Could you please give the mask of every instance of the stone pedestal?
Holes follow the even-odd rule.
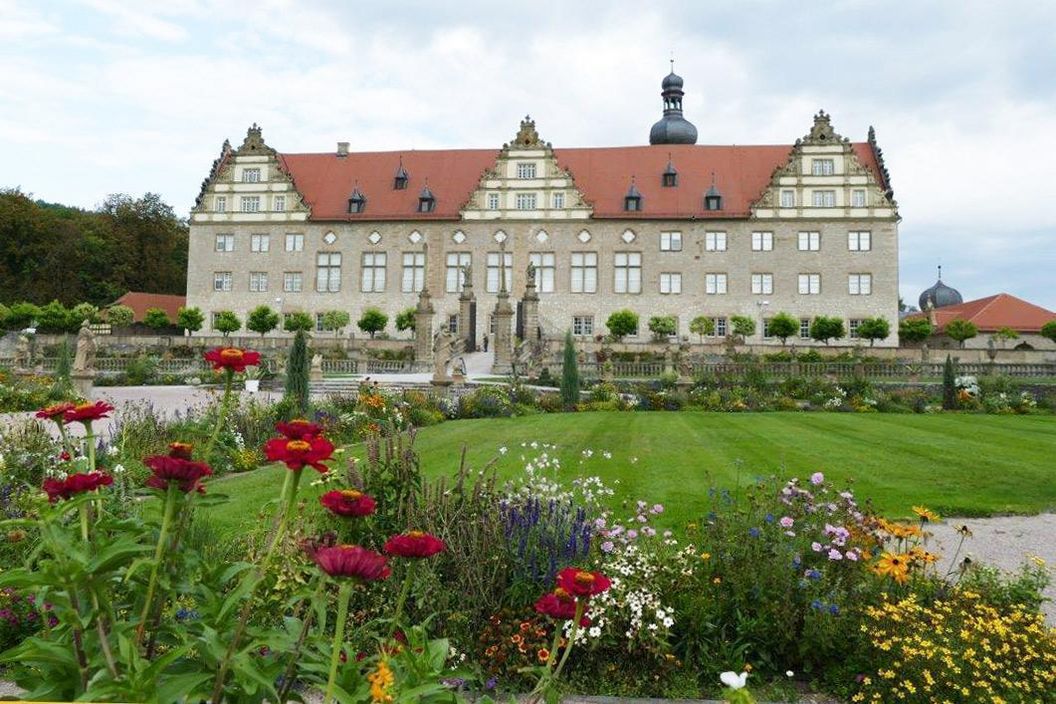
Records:
[[[423,288],[419,296],[419,300],[415,310],[415,330],[414,351],[416,367],[421,370],[427,370],[432,366],[433,356],[433,319],[435,312],[431,302],[431,297],[427,289]]]
[[[495,331],[493,343],[494,357],[492,372],[496,374],[508,374],[512,372],[513,347],[512,342],[512,321],[514,312],[509,300],[509,294],[502,290],[498,296],[498,300],[495,307],[493,315],[495,326]]]
[[[312,357],[309,378],[311,382],[321,382],[324,380],[324,376],[322,366],[322,355],[317,354]]]
[[[540,339],[539,320],[538,305],[539,307],[539,298],[533,284],[531,287],[527,288],[521,302],[522,306],[524,325],[524,340],[534,342]]]
[[[464,341],[464,349],[467,353],[476,351],[476,326],[475,313],[476,303],[471,280],[466,279],[463,290],[459,297],[458,337]]]
[[[95,371],[81,371],[71,373],[71,382],[77,395],[90,400],[94,386]]]

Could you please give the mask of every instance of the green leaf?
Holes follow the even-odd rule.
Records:
[[[208,672],[203,673],[188,673],[159,679],[154,698],[159,704],[167,704],[190,699],[190,695],[194,693],[203,685],[214,680],[215,674]]]

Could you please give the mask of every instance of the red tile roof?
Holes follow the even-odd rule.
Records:
[[[159,308],[165,311],[170,320],[175,323],[179,308],[186,305],[186,296],[180,295],[159,294],[140,292],[128,292],[114,302],[129,307],[134,311],[134,321],[142,322],[148,308]]]
[[[793,146],[787,145],[721,146],[698,145],[659,145],[651,146],[554,149],[558,165],[571,171],[574,182],[599,218],[719,218],[744,217],[770,181],[773,171],[786,163]],[[461,210],[479,184],[482,175],[495,164],[499,151],[484,149],[349,153],[342,157],[334,153],[279,155],[279,160],[312,210],[312,220],[408,220],[459,219]],[[859,161],[884,183],[873,149],[868,143],[853,143]],[[624,199],[633,175],[643,196],[641,212],[624,212]],[[723,200],[722,211],[704,211],[704,195],[712,183],[712,173]],[[348,197],[356,185],[368,201],[363,214],[348,214]],[[432,213],[417,213],[419,195],[426,182],[437,200]],[[669,157],[678,172],[678,187],[662,188],[659,183]],[[401,160],[410,177],[406,190],[394,190],[393,179]]]
[[[1022,333],[1038,333],[1043,325],[1052,320],[1056,320],[1056,313],[1006,293],[1000,293],[995,295],[954,305],[934,309],[935,320],[940,332],[953,319],[962,319],[974,323],[981,332],[993,332],[1006,327]],[[927,317],[927,312],[919,312],[907,317]]]

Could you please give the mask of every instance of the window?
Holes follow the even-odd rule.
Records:
[[[418,212],[425,213],[431,212],[434,210],[436,201],[434,196],[428,191],[419,196]]]
[[[495,210],[499,209],[499,203],[500,199],[498,193],[487,193],[487,208],[490,210]]]
[[[712,319],[714,330],[712,336],[717,337],[726,337],[728,333],[727,319],[724,317],[716,317]]]
[[[798,292],[802,295],[815,295],[820,294],[820,274],[800,274],[798,277]]]
[[[261,172],[260,168],[244,168],[242,171],[242,182],[249,183],[256,183],[261,181]]]
[[[252,213],[259,212],[260,208],[260,196],[240,196],[240,210],[244,213]]]
[[[336,292],[340,291],[341,266],[341,253],[333,253],[321,252],[317,254],[317,269],[316,292]]]
[[[725,232],[705,232],[705,251],[726,251],[727,247],[727,237]]]
[[[283,283],[283,290],[286,292],[302,292],[302,272],[284,272]]]
[[[303,251],[304,245],[304,234],[287,233],[285,237],[285,251],[290,252],[298,252]]]
[[[871,231],[850,231],[848,234],[848,247],[849,251],[867,251],[871,250]]]
[[[536,193],[518,193],[516,196],[515,202],[517,210],[532,210],[536,208]]]
[[[848,334],[849,338],[854,339],[859,339],[859,332],[858,334],[859,327],[862,321],[859,319],[850,319],[848,322]]]
[[[799,251],[820,251],[820,232],[798,232],[798,247]]]
[[[849,283],[849,295],[871,295],[871,274],[850,274],[848,279]]]
[[[851,202],[852,207],[866,207],[866,191],[863,189],[852,189]]]
[[[278,212],[282,212],[286,210],[286,200],[285,196],[281,195],[274,196],[273,205],[273,209]]]
[[[365,212],[366,200],[364,196],[356,189],[348,200],[348,212],[351,214],[357,214]]]
[[[773,233],[768,231],[761,231],[759,232],[752,232],[752,251],[773,251]]]
[[[614,256],[614,293],[629,293],[636,294],[641,292],[641,252],[616,252]]]
[[[423,289],[424,281],[425,252],[405,252],[402,256],[403,269],[402,274],[401,291],[406,293],[413,292],[419,292]]]
[[[555,258],[555,254],[551,252],[545,252],[541,253],[530,253],[530,260],[536,269],[536,287],[538,292],[543,293],[553,293],[555,289],[555,273],[556,267]]]
[[[490,293],[497,293],[500,289],[500,257],[502,257],[502,265],[504,270],[506,291],[509,291],[512,285],[512,253],[492,252],[487,254],[486,281],[486,291]]]
[[[573,320],[572,331],[574,336],[589,336],[593,335],[594,326],[593,325],[593,316],[573,316]]]
[[[815,190],[813,193],[813,203],[814,207],[835,207],[835,190]]]
[[[324,313],[315,313],[315,331],[320,333],[324,332],[325,328],[324,319]]]
[[[641,203],[642,199],[640,195],[632,195],[634,194],[625,196],[625,211],[641,211]]]
[[[518,162],[516,168],[517,179],[532,179],[536,177],[536,164],[529,162]]]
[[[752,294],[761,295],[769,295],[773,293],[773,275],[768,273],[751,274],[751,290]]]
[[[217,234],[215,240],[215,251],[220,252],[229,252],[234,251],[234,235],[230,234]]]
[[[556,192],[552,194],[552,208],[557,209],[563,209],[565,202],[565,194],[562,192]]]
[[[665,171],[662,175],[662,187],[676,187],[678,184],[678,175],[676,171],[671,170],[669,171]]]
[[[811,318],[801,318],[799,322],[799,335],[800,339],[811,339],[810,329],[811,323]]]
[[[795,191],[791,190],[782,190],[780,196],[780,204],[782,208],[791,208],[795,207]]]
[[[219,317],[219,312],[211,312],[210,319],[210,323],[211,329],[216,330],[218,325]]]
[[[763,339],[772,339],[773,337],[770,328],[771,318],[763,318],[763,330],[762,335]]]
[[[268,276],[267,272],[250,272],[249,290],[252,292],[266,292],[268,289]]]
[[[723,273],[709,273],[705,275],[705,293],[713,295],[722,295],[727,293],[727,274]]]
[[[598,256],[596,252],[573,252],[571,256],[571,293],[596,293],[598,276]]]
[[[226,196],[215,196],[214,207],[215,211],[221,213],[226,212],[227,199]]]
[[[682,251],[682,232],[660,232],[660,251]]]
[[[457,334],[459,326],[459,314],[449,314],[447,321],[447,329],[448,333],[453,334]]]
[[[682,273],[660,273],[660,294],[680,294],[682,291]]]
[[[222,291],[227,292],[232,290],[232,272],[214,272],[214,291]]]
[[[834,159],[812,159],[812,175],[817,176],[829,176],[834,174]]]
[[[361,292],[384,292],[386,284],[386,263],[387,255],[383,252],[364,252],[362,256]]]
[[[270,235],[266,234],[253,234],[251,237],[251,252],[258,253],[265,253],[270,251]]]
[[[464,287],[463,283],[462,268],[471,265],[471,254],[467,252],[452,252],[446,254],[446,265],[445,288],[446,292],[453,293],[458,293],[462,292]]]

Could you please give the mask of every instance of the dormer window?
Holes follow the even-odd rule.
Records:
[[[256,183],[261,181],[261,172],[260,168],[244,168],[242,171],[242,182],[249,183]]]
[[[348,200],[348,212],[351,214],[357,214],[365,211],[366,199],[364,195],[359,190],[357,186],[353,191]]]
[[[672,162],[669,160],[665,169],[662,175],[662,187],[677,187],[678,183],[678,172],[674,167]]]
[[[401,158],[398,168],[394,176],[394,190],[404,190],[407,188],[409,180],[409,173],[404,169]]]
[[[419,213],[429,213],[434,211],[435,207],[435,198],[430,189],[426,186],[422,190],[419,197],[418,210]]]
[[[642,196],[635,184],[633,178],[631,185],[625,196],[624,210],[630,212],[642,210]]]
[[[722,210],[722,196],[713,184],[705,194],[704,205],[706,211],[713,211]]]
[[[536,176],[536,164],[532,162],[518,162],[516,166],[517,179],[534,179]]]

